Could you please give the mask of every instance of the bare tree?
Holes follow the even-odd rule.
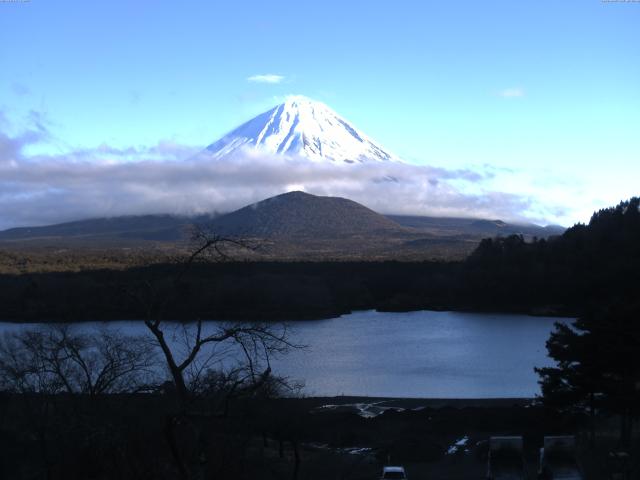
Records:
[[[51,478],[53,465],[59,463],[59,454],[65,452],[63,445],[92,444],[94,453],[102,452],[116,434],[106,418],[95,421],[102,413],[98,396],[110,393],[135,392],[150,382],[154,384],[156,350],[147,339],[124,336],[113,330],[99,330],[91,334],[66,326],[37,327],[6,334],[0,339],[0,389],[14,394],[15,425],[24,425],[37,442],[40,464],[34,462],[33,467],[42,469],[46,478]]]
[[[155,374],[155,352],[149,342],[139,337],[125,336],[116,331],[106,329],[95,332],[91,335],[72,330],[67,324],[26,330],[5,335],[0,342],[0,382],[6,390],[22,393],[36,393],[55,394],[59,393],[96,395],[108,393],[119,393],[135,391],[154,382],[152,378]]]
[[[169,342],[162,322],[157,320],[146,320],[145,324],[156,339],[163,353],[170,374],[176,389],[177,396],[181,410],[186,412],[190,401],[200,390],[202,375],[210,371],[213,365],[217,365],[220,371],[225,371],[226,384],[235,384],[229,391],[235,391],[240,385],[245,386],[249,383],[256,388],[267,380],[271,375],[270,358],[275,354],[281,354],[295,346],[287,339],[287,331],[285,327],[259,323],[240,323],[218,324],[209,328],[200,320],[185,328],[189,337],[183,344],[186,348],[178,359],[177,347]]]
[[[286,354],[290,349],[301,347],[290,341],[286,326],[281,324],[258,322],[204,322],[200,319],[194,322],[177,325],[162,320],[169,301],[181,302],[185,278],[196,263],[228,261],[233,253],[243,249],[255,250],[255,247],[242,240],[211,234],[201,229],[195,229],[192,237],[193,247],[189,255],[177,260],[178,270],[171,283],[172,295],[168,295],[150,282],[145,282],[138,292],[128,292],[146,311],[144,324],[157,342],[175,390],[178,412],[166,418],[165,433],[173,458],[183,479],[197,475],[200,460],[194,462],[187,459],[203,458],[205,416],[210,416],[216,412],[204,413],[193,408],[195,401],[205,394],[211,400],[213,389],[226,414],[229,400],[241,395],[251,395],[268,390],[272,392],[287,382],[272,375],[271,360],[274,355]],[[201,445],[199,453],[183,454],[177,433],[178,428],[190,431],[196,445]]]
[[[240,249],[253,250],[259,248],[242,240],[213,234],[194,226],[192,237],[193,248],[188,256],[177,260],[179,269],[171,284],[175,296],[169,296],[158,289],[150,282],[146,282],[139,292],[128,292],[138,303],[143,305],[146,316],[144,323],[157,342],[174,386],[181,411],[187,412],[190,400],[200,388],[202,375],[216,365],[223,370],[227,369],[227,377],[239,385],[264,383],[271,374],[270,360],[273,355],[285,353],[292,348],[300,347],[290,342],[286,326],[282,324],[255,322],[204,323],[200,319],[189,324],[181,324],[181,339],[174,341],[167,337],[175,333],[175,324],[168,325],[162,318],[168,301],[182,301],[179,297],[183,280],[195,263],[226,261],[230,259],[230,253]]]
[[[194,236],[195,245],[190,253],[177,261],[175,275],[141,283],[141,287],[125,292],[145,308],[144,325],[152,337],[131,337],[109,328],[88,333],[86,328],[60,326],[23,330],[0,339],[0,389],[21,394],[19,400],[24,406],[27,420],[40,435],[43,466],[47,467],[56,463],[57,452],[62,450],[61,437],[66,441],[90,435],[97,448],[108,443],[113,435],[112,420],[100,418],[101,412],[114,402],[103,394],[138,391],[160,382],[158,375],[164,366],[178,405],[173,405],[170,397],[152,397],[164,422],[163,431],[176,469],[182,478],[200,478],[203,474],[207,457],[210,469],[223,469],[228,467],[218,465],[209,452],[232,438],[225,429],[215,430],[218,425],[228,425],[229,402],[242,397],[275,396],[292,387],[288,381],[273,374],[271,364],[273,358],[299,346],[292,343],[285,325],[261,322],[204,322],[200,320],[188,323],[169,322],[163,317],[169,303],[185,301],[182,295],[190,270],[198,263],[229,260],[237,249],[254,248],[241,241],[208,234],[199,229]],[[248,445],[253,434],[248,430],[242,430],[242,445]],[[90,416],[91,426],[84,425]]]

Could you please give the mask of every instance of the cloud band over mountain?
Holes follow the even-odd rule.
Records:
[[[40,225],[94,217],[158,213],[191,214],[210,212],[225,212],[285,191],[302,190],[315,194],[347,197],[382,213],[453,216],[470,216],[524,220],[534,201],[527,197],[487,190],[481,187],[493,174],[468,170],[452,170],[394,162],[375,162],[359,164],[315,163],[303,158],[243,152],[221,161],[216,161],[193,148],[167,142],[148,148],[119,149],[104,145],[95,149],[78,150],[62,154],[28,154],[24,152],[48,135],[45,128],[40,125],[15,136],[0,132],[0,229],[30,225]]]

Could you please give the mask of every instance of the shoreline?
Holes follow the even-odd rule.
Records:
[[[516,406],[523,407],[531,406],[536,401],[536,397],[507,397],[485,398],[434,398],[400,397],[355,396],[347,395],[340,395],[338,396],[316,396],[288,397],[291,399],[306,403],[312,408],[317,408],[328,405],[339,407],[351,407],[357,404],[364,405],[373,405],[384,408],[408,410],[414,410],[424,408],[442,408],[446,407],[455,408],[481,408],[512,407]]]
[[[554,318],[568,320],[575,320],[578,316],[567,313],[550,313],[530,312],[514,310],[458,308],[444,308],[434,307],[432,308],[421,308],[409,310],[390,310],[373,308],[363,309],[355,309],[345,312],[332,314],[320,317],[301,317],[297,319],[275,319],[271,318],[259,319],[250,318],[246,320],[236,318],[218,319],[211,318],[202,320],[203,323],[212,322],[283,323],[314,322],[337,319],[342,317],[364,312],[385,313],[443,312],[496,315],[518,315],[536,318]],[[101,323],[144,322],[143,318],[136,318],[124,319],[120,318],[108,319],[88,319],[84,320],[34,319],[23,320],[17,319],[6,319],[0,318],[0,324],[48,325],[65,324]],[[168,319],[163,320],[164,323],[183,324],[195,323],[199,320],[189,318],[184,320]]]

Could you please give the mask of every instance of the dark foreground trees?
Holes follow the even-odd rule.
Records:
[[[27,327],[23,331],[7,334],[0,340],[0,389],[7,391],[25,394],[79,394],[92,396],[113,393],[129,393],[151,388],[158,380],[157,357],[152,344],[146,339],[139,336],[125,336],[115,329],[104,328],[91,332],[66,325],[58,325],[36,328]]]
[[[558,323],[547,344],[549,354],[557,363],[556,367],[535,369],[539,373],[544,403],[555,408],[587,413],[590,419],[592,443],[595,435],[594,419],[597,410],[603,410],[620,415],[620,445],[627,448],[630,444],[633,420],[640,412],[640,303],[629,299],[619,299],[615,305],[594,309],[581,317],[571,326]]]
[[[5,336],[0,342],[0,422],[0,428],[13,432],[26,432],[26,437],[16,438],[10,445],[37,447],[27,459],[39,458],[30,471],[10,472],[12,478],[64,478],[66,473],[75,478],[224,478],[242,470],[245,464],[243,459],[256,434],[262,439],[267,424],[272,431],[282,431],[262,420],[244,421],[241,416],[251,417],[251,411],[242,412],[243,402],[250,399],[274,397],[293,387],[288,381],[273,374],[270,359],[296,347],[289,339],[286,327],[275,323],[215,322],[183,322],[166,320],[166,306],[182,299],[181,291],[189,286],[184,280],[195,262],[226,259],[228,248],[243,247],[239,242],[199,233],[192,255],[176,261],[178,275],[144,280],[133,288],[127,286],[126,294],[140,303],[147,315],[140,322],[148,331],[147,335],[135,337],[113,328],[92,332],[82,325],[26,328]],[[234,402],[235,418],[229,419],[230,402]],[[0,461],[0,478],[4,478],[3,465]]]
[[[140,337],[121,335],[118,331],[106,328],[93,331],[65,326],[25,327],[15,332],[5,334],[0,340],[0,423],[3,454],[0,458],[0,478],[58,478],[71,460],[72,452],[76,454],[75,465],[84,470],[86,466],[99,464],[109,455],[121,460],[121,450],[117,447],[126,441],[127,434],[126,425],[118,421],[115,412],[122,407],[123,396],[147,390],[157,383],[155,352],[149,341]]]
[[[0,478],[28,479],[84,478],[225,478],[250,469],[247,458],[255,444],[262,444],[267,437],[297,447],[295,433],[286,425],[292,416],[275,418],[266,407],[272,399],[281,395],[291,384],[271,373],[265,353],[257,350],[272,340],[263,338],[272,327],[220,325],[208,331],[206,323],[188,326],[161,322],[167,345],[177,363],[186,365],[181,372],[186,394],[180,394],[167,370],[166,360],[151,336],[132,336],[113,327],[91,330],[87,325],[20,327],[0,339]],[[206,350],[215,343],[217,349]]]
[[[636,197],[594,213],[588,225],[576,225],[557,238],[528,245],[523,245],[486,242],[483,250],[478,249],[479,260],[495,258],[501,259],[501,264],[509,264],[511,260],[524,259],[522,276],[531,279],[539,273],[537,281],[518,285],[529,291],[548,290],[552,301],[559,294],[574,297],[582,313],[572,326],[558,324],[547,343],[549,354],[557,363],[556,367],[538,369],[544,402],[548,405],[559,409],[587,413],[590,419],[592,443],[595,435],[594,421],[598,410],[620,415],[620,445],[627,446],[630,440],[632,421],[639,414],[640,402],[640,304],[638,300],[638,286],[640,282],[640,198]]]
[[[286,326],[274,323],[252,322],[205,323],[201,319],[177,326],[164,320],[169,302],[180,302],[189,285],[185,280],[196,263],[227,261],[234,250],[252,247],[240,240],[222,237],[203,230],[193,232],[193,248],[191,254],[177,261],[180,268],[176,277],[159,280],[170,283],[169,295],[159,289],[151,282],[145,282],[136,290],[129,290],[128,294],[142,304],[145,313],[144,324],[158,345],[169,378],[176,408],[165,416],[164,433],[174,461],[182,478],[202,478],[213,465],[206,465],[207,451],[211,448],[216,419],[226,416],[230,399],[279,394],[283,388],[291,388],[286,380],[273,375],[270,360],[275,355],[285,354],[289,349],[298,347],[289,341]],[[185,443],[192,448],[184,449]]]

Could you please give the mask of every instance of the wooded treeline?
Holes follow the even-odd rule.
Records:
[[[546,344],[550,357],[557,361],[556,366],[538,369],[544,402],[547,406],[574,414],[584,414],[588,419],[591,448],[596,444],[596,417],[603,412],[617,415],[620,419],[618,448],[626,450],[632,447],[633,425],[640,412],[640,303],[637,295],[640,284],[640,200],[635,198],[616,207],[596,212],[588,226],[576,226],[565,234],[563,249],[552,253],[564,255],[564,261],[573,266],[574,285],[581,279],[586,294],[579,318],[570,326],[558,323]]]
[[[179,264],[150,265],[121,271],[97,270],[0,276],[0,319],[17,321],[72,321],[143,318],[145,312],[124,293],[150,283],[168,299],[166,318],[181,319],[301,319],[329,317],[358,309],[374,309],[396,311],[424,309],[484,310],[544,314],[580,315],[590,305],[619,296],[627,296],[637,283],[640,270],[640,231],[637,208],[637,198],[594,214],[588,225],[579,224],[566,231],[562,236],[528,242],[516,235],[484,240],[467,260],[460,262],[238,262],[195,263],[176,289],[172,280],[181,268]]]

